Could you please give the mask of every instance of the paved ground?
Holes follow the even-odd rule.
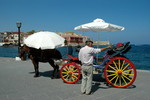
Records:
[[[107,87],[104,83],[99,81],[97,75],[94,79],[93,90],[94,93],[91,95],[84,95],[80,93],[80,83],[74,84],[70,84],[62,83],[64,82],[60,79],[51,79],[50,76],[52,68],[51,67],[50,68],[48,63],[40,63],[40,75],[42,75],[38,78],[33,78],[34,71],[33,68],[31,61],[15,61],[15,58],[0,58],[0,100],[150,100],[150,71],[142,71],[138,70],[137,77],[136,81],[134,82],[134,86],[128,87],[130,88],[120,89],[111,87]]]

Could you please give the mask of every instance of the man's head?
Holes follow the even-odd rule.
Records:
[[[93,45],[93,41],[88,40],[88,41],[85,42],[85,43],[87,46],[92,47]]]

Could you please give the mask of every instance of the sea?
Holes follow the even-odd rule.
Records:
[[[132,48],[124,55],[135,65],[136,69],[145,70],[146,70],[150,71],[150,45],[131,45]],[[10,46],[6,47],[0,47],[0,57],[9,57],[14,58],[18,56],[18,48],[13,46]],[[69,50],[68,47],[61,47],[63,48],[58,48],[58,49],[61,53],[63,57],[63,58],[67,58],[66,54],[67,54]],[[79,54],[75,51],[76,49],[76,47],[73,47],[73,55],[77,57],[78,55]],[[98,58],[100,58],[105,54],[105,50],[104,52],[102,52],[98,54]],[[99,48],[101,48],[100,46]]]

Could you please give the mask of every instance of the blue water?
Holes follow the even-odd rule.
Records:
[[[125,54],[126,57],[131,60],[136,67],[136,69],[146,70],[150,70],[150,45],[132,45],[132,47],[130,51]],[[18,56],[18,48],[16,47],[0,47],[0,57],[11,57],[16,58],[14,57]],[[59,48],[59,50],[61,53],[64,59],[65,57],[66,59],[66,55],[68,51],[68,48],[64,47],[65,48]],[[104,54],[106,52],[103,52],[99,54],[98,57],[101,58]],[[74,56],[75,56],[79,55],[75,52],[75,48],[72,50],[74,50],[73,52]]]

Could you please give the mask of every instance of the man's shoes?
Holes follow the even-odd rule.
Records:
[[[92,93],[91,91],[90,93],[86,93],[86,95],[91,95]]]
[[[80,93],[83,94],[90,95],[94,93],[91,92],[89,93],[83,92]]]

